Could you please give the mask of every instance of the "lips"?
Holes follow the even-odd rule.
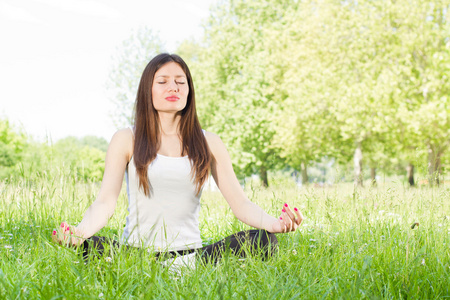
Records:
[[[175,101],[179,100],[179,97],[175,96],[171,96],[164,98],[168,101]]]

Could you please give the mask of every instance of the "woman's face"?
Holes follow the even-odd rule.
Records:
[[[187,97],[189,93],[189,88],[186,75],[180,66],[174,62],[168,62],[161,67],[155,74],[152,87],[152,96],[154,108],[159,112],[168,112],[177,113],[184,109],[187,103]]]

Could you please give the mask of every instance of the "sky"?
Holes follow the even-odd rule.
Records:
[[[113,63],[112,56],[120,50],[121,42],[131,36],[133,31],[142,26],[146,26],[157,32],[169,52],[174,52],[180,42],[186,39],[200,39],[203,35],[203,24],[209,15],[209,8],[218,0],[159,0],[34,0],[0,0],[0,119],[6,118],[37,140],[42,141],[48,140],[55,141],[67,136],[80,137],[90,135],[104,137],[108,142],[117,129],[113,124],[110,114],[115,109],[106,88],[107,78]]]

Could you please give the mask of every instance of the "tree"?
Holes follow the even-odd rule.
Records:
[[[140,27],[137,31],[133,32],[131,36],[123,42],[117,53],[113,59],[113,64],[107,85],[111,93],[112,102],[116,105],[116,109],[111,115],[116,126],[121,127],[126,127],[133,123],[133,118],[132,114],[140,78],[145,67],[151,58],[163,51],[164,47],[158,36],[150,29],[146,27]]]
[[[280,150],[273,141],[276,134],[275,120],[278,108],[286,98],[286,93],[280,84],[287,66],[285,61],[280,60],[278,48],[283,47],[278,38],[283,32],[284,17],[292,1],[254,1],[232,0],[223,2],[212,11],[206,30],[206,36],[203,50],[199,56],[199,65],[196,69],[205,71],[198,82],[200,98],[208,104],[203,106],[209,116],[206,121],[209,128],[219,134],[229,147],[235,170],[242,175],[259,174],[264,186],[268,186],[268,171],[281,165],[283,161],[279,154]]]

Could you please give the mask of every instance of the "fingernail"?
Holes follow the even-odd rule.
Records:
[[[288,204],[286,203],[283,205],[286,207],[288,207]]]
[[[70,229],[69,225],[66,229],[66,231]]]
[[[64,223],[61,223],[61,227],[64,227],[65,226]]]
[[[282,220],[282,217],[280,217],[280,220]]]
[[[286,212],[284,208],[283,207],[282,212]]]
[[[53,235],[56,235],[56,230],[53,230]]]
[[[298,211],[298,209],[296,208],[293,209],[296,211]]]

